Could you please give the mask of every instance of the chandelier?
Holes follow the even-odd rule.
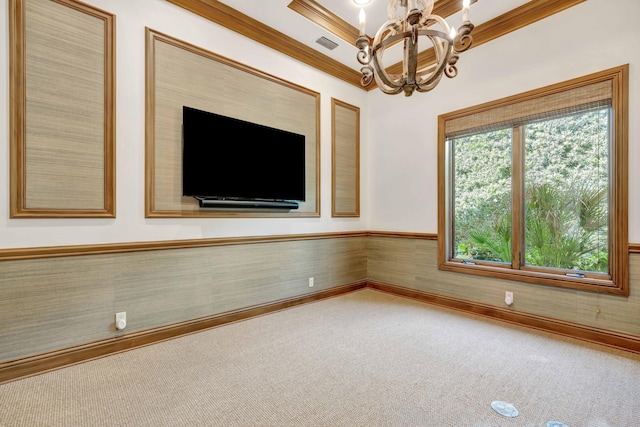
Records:
[[[378,87],[386,94],[397,94],[404,90],[405,96],[411,96],[414,91],[427,92],[436,87],[444,74],[451,79],[457,75],[458,54],[467,50],[472,44],[471,32],[475,26],[468,19],[470,0],[463,0],[463,21],[458,30],[449,26],[443,18],[432,13],[435,0],[388,0],[388,19],[377,32],[371,47],[369,38],[365,33],[365,20],[364,9],[360,10],[360,34],[355,44],[358,49],[357,57],[359,63],[363,65],[361,83],[365,88],[375,80]],[[387,72],[383,63],[385,49],[400,42],[404,41],[402,74],[394,74]],[[435,54],[435,63],[418,68],[418,41],[420,37],[430,40]],[[399,9],[405,13],[398,14]]]

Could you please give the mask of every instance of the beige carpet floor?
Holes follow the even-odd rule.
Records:
[[[277,312],[10,383],[0,386],[0,426],[544,426],[553,419],[574,427],[640,427],[640,356],[460,313],[371,290],[361,291]],[[495,399],[513,404],[521,412],[517,418],[504,418],[489,406]]]

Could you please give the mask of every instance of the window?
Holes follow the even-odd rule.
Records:
[[[448,114],[439,117],[439,269],[609,293],[628,294],[627,171],[627,121],[628,65]]]

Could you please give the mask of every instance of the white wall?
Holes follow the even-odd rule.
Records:
[[[0,248],[9,248],[182,239],[215,237],[296,234],[359,230],[367,229],[367,180],[362,178],[360,219],[331,219],[331,96],[360,107],[362,124],[361,149],[366,154],[367,128],[367,93],[356,87],[336,79],[162,0],[82,0],[87,3],[116,15],[116,117],[117,219],[9,219],[9,53],[8,0],[0,0],[0,102],[0,157],[2,164],[0,171]],[[321,218],[223,219],[144,219],[145,63],[145,27],[151,28],[317,92],[321,94]],[[363,178],[367,175],[366,156],[362,155],[361,168]]]
[[[633,184],[640,179],[640,125],[637,120],[640,106],[640,88],[636,68],[640,66],[640,32],[635,21],[640,14],[640,3],[636,0],[589,0],[560,13],[464,53],[459,62],[459,75],[454,79],[444,79],[436,89],[428,93],[417,93],[410,97],[384,95],[378,90],[367,93],[177,7],[163,0],[84,0],[116,15],[117,113],[117,219],[9,219],[9,77],[8,0],[0,0],[0,152],[4,167],[0,168],[0,248],[6,248],[215,237],[310,233],[369,229],[437,233],[437,115],[624,64],[630,63],[629,195],[630,242],[640,243],[640,224],[635,220],[640,212],[640,195]],[[144,30],[146,26],[321,93],[321,217],[285,219],[144,219]],[[362,132],[361,137],[361,219],[335,219],[331,218],[331,96],[361,107]]]
[[[589,0],[562,12],[461,54],[458,64],[459,74],[455,79],[444,78],[437,88],[427,93],[416,93],[411,97],[383,95],[379,90],[371,94],[369,101],[369,196],[369,229],[430,233],[437,233],[437,119],[438,115],[625,64],[630,63],[629,138],[629,242],[640,243],[640,193],[636,184],[640,179],[640,87],[638,83],[640,64],[640,30],[637,25],[640,9],[639,0]]]

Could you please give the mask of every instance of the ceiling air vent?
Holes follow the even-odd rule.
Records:
[[[316,40],[316,44],[317,43],[326,48],[330,50],[331,50],[335,49],[338,45],[338,44],[334,42],[323,36]]]

